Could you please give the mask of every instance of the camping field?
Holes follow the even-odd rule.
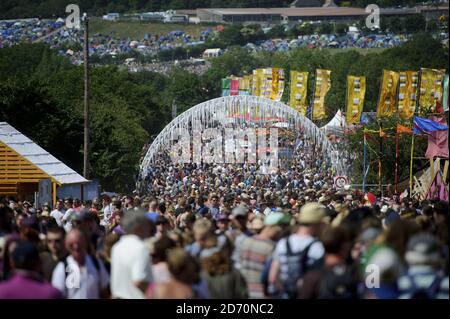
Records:
[[[210,25],[173,23],[172,24],[143,22],[135,21],[119,21],[115,22],[111,21],[105,21],[99,18],[91,18],[90,24],[91,34],[95,34],[100,33],[106,35],[114,34],[118,37],[122,38],[143,39],[145,33],[152,35],[165,35],[171,31],[178,30],[183,31],[192,36],[199,36],[202,31],[212,27]]]

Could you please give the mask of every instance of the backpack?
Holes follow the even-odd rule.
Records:
[[[308,267],[307,263],[308,259],[308,255],[310,247],[318,241],[314,239],[311,243],[310,243],[302,250],[300,252],[294,253],[291,248],[289,241],[289,236],[286,239],[286,255],[288,259],[287,266],[288,264],[288,274],[287,279],[283,282],[284,298],[289,299],[296,299],[298,294],[298,282],[304,275],[308,271]],[[289,261],[289,260],[295,258],[299,258],[299,269],[298,273],[295,271]]]
[[[351,299],[357,297],[357,289],[356,284],[354,278],[354,272],[352,268],[347,265],[340,265],[329,268],[325,268],[322,278],[320,282],[318,296],[319,299]]]

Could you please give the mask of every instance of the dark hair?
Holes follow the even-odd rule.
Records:
[[[11,222],[13,215],[13,210],[8,206],[6,206],[0,205],[0,229],[10,232],[12,230],[12,226]]]
[[[60,233],[64,239],[66,233],[64,229],[65,228],[60,227],[56,224],[57,225],[54,224],[50,225],[49,225],[47,229],[47,233],[51,232],[52,233]]]
[[[120,210],[122,207],[122,202],[120,200],[116,200],[113,202],[113,206],[116,206],[114,207]]]
[[[158,207],[159,211],[163,214],[166,212],[166,208],[165,203],[160,203]]]
[[[344,244],[348,242],[349,238],[349,234],[346,228],[339,226],[337,227],[330,227],[324,230],[321,235],[320,238],[321,241],[327,254],[337,254],[341,253],[341,250]]]
[[[424,207],[422,211],[423,215],[430,217],[433,215],[433,208],[430,206],[428,205]]]
[[[416,222],[411,220],[406,220],[398,219],[392,222],[386,232],[385,243],[397,252],[399,256],[404,256],[406,251],[406,247],[409,239],[420,231],[420,226]]]
[[[152,255],[152,262],[155,264],[161,262],[163,262],[167,260],[167,251],[172,248],[176,247],[176,245],[175,241],[170,238],[166,236],[164,236],[160,238],[154,243],[154,247]]]
[[[14,250],[12,254],[12,258],[14,265],[14,269],[31,270],[29,271],[35,270],[37,266],[40,262],[40,258],[38,249],[37,244],[29,241],[20,241],[17,246]]]

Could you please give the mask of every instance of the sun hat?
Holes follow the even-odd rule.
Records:
[[[322,205],[317,203],[307,203],[301,207],[298,218],[298,223],[306,225],[315,224],[317,224],[323,222],[326,215],[325,206]]]

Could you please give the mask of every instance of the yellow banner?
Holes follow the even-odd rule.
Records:
[[[322,69],[316,69],[316,79],[314,96],[313,107],[313,120],[317,120],[322,119],[326,116],[325,111],[325,97],[331,86],[331,71]]]
[[[284,90],[284,85],[285,81],[284,76],[284,70],[279,68],[273,68],[272,71],[272,92],[270,97],[272,100],[279,101],[281,100]]]
[[[270,68],[263,68],[262,71],[261,85],[260,94],[259,96],[269,99],[271,98],[272,92],[272,69]]]
[[[262,79],[263,69],[255,69],[257,70],[253,70],[252,83],[252,95],[255,96],[260,96],[261,92]]]
[[[290,106],[295,109],[302,114],[305,115],[307,114],[307,90],[308,76],[308,72],[291,71],[290,76],[290,82],[291,80],[290,89]]]
[[[419,110],[421,113],[426,110],[430,110],[432,112],[436,112],[436,103],[442,103],[443,93],[443,81],[445,74],[445,69],[432,69],[422,68],[421,70],[420,85]]]
[[[252,76],[246,75],[240,78],[239,79],[239,90],[245,91],[246,90],[250,90],[251,86],[251,82]]]
[[[366,88],[366,78],[363,76],[356,76],[348,75],[347,78],[347,101],[346,116],[346,120],[348,124],[360,123],[360,119],[363,108],[364,101]]]
[[[380,93],[377,110],[377,118],[387,117],[391,117],[395,112],[397,87],[399,78],[398,72],[391,71],[387,70],[383,70],[383,75]]]
[[[418,72],[414,71],[405,71],[403,72],[399,72],[399,83],[398,106],[398,110],[400,118],[408,119],[413,117],[415,111],[417,99],[418,79]]]

